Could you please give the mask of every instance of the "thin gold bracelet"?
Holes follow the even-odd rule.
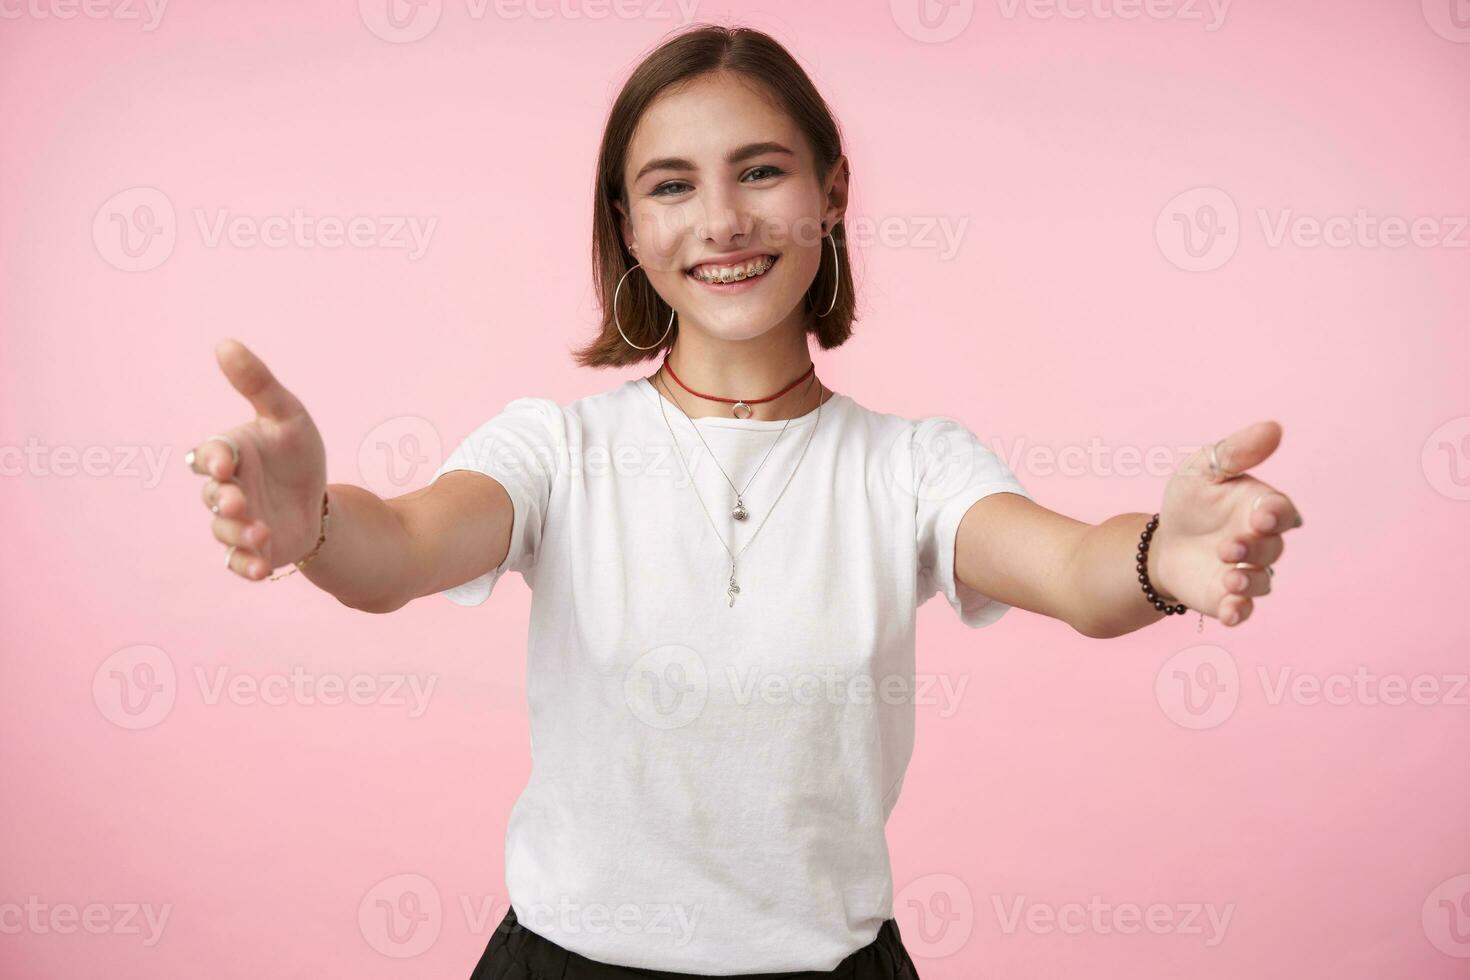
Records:
[[[292,563],[294,567],[290,571],[277,575],[270,576],[269,581],[274,581],[291,575],[303,567],[317,555],[326,540],[328,520],[328,493],[324,488],[321,513],[322,523],[320,533],[316,543],[309,553],[301,559]]]

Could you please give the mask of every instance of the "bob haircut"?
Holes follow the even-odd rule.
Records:
[[[620,335],[613,314],[613,296],[620,278],[637,263],[624,245],[615,201],[628,208],[628,192],[623,180],[628,149],[638,123],[647,107],[668,88],[709,73],[733,72],[756,85],[793,120],[808,142],[821,179],[843,154],[838,124],[806,73],[784,47],[763,31],[698,23],[679,32],[652,51],[632,72],[610,110],[599,150],[593,220],[592,261],[594,287],[603,312],[598,337],[572,353],[579,366],[616,367],[656,358],[671,347],[680,330],[677,321],[662,344],[644,351],[630,346]],[[833,247],[823,241],[820,268],[806,295],[807,333],[815,336],[823,350],[838,347],[850,337],[857,310],[843,222],[839,220],[829,231],[836,248],[836,263],[831,258]],[[643,276],[630,276],[621,293],[618,315],[624,331],[634,343],[651,346],[665,329],[673,312]],[[832,310],[820,318],[815,315],[831,302],[838,275],[842,278]]]

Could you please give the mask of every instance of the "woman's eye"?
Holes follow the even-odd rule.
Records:
[[[670,181],[658,186],[651,192],[652,196],[668,196],[672,194],[682,193],[682,189],[690,186],[686,181]],[[784,175],[784,171],[778,167],[767,165],[761,165],[753,168],[747,172],[747,176],[764,171],[771,177]]]
[[[753,168],[749,173],[754,173],[760,171],[768,171],[773,176],[778,176],[784,174],[784,171],[777,167],[768,165],[763,165]]]

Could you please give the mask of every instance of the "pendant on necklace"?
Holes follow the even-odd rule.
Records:
[[[737,496],[737,500],[732,512],[733,519],[740,521],[746,520],[748,516],[748,512],[745,507],[742,500]]]
[[[727,590],[728,606],[733,607],[736,595],[741,591],[736,581],[733,565],[732,566],[731,574]]]
[[[749,418],[753,413],[753,409],[746,403],[742,401],[737,401],[733,406],[732,411],[735,417],[743,419]]]

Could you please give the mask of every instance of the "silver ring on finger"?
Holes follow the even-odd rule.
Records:
[[[1247,561],[1236,562],[1231,564],[1231,568],[1249,571],[1253,571],[1262,570],[1257,566]],[[1261,593],[1265,594],[1269,593],[1269,584],[1270,566],[1265,566],[1268,576],[1268,586],[1267,593]]]
[[[231,561],[238,547],[235,545],[230,545],[227,550],[225,562],[225,565],[227,569],[231,567]]]
[[[238,469],[239,457],[239,450],[235,442],[227,436],[220,434],[214,434],[205,438],[201,443],[215,440],[224,442],[232,451],[232,466]],[[197,447],[191,449],[185,454],[184,461],[191,472],[195,472],[194,467],[197,456]]]
[[[1217,450],[1220,440],[1217,441],[1209,446],[1209,463],[1212,479],[1231,479],[1241,475],[1238,473],[1234,473],[1224,469],[1219,462]]]
[[[1260,566],[1255,566],[1248,561],[1232,561],[1229,566],[1233,569],[1240,569],[1246,572],[1260,572]]]
[[[226,443],[232,451],[232,464],[238,464],[239,460],[239,452],[237,444],[228,436],[221,434],[213,434],[202,440],[205,442],[218,440]]]

